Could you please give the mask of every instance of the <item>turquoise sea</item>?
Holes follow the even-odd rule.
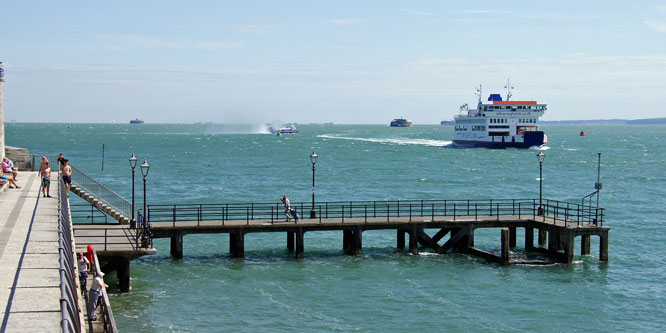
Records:
[[[396,248],[395,231],[365,231],[362,257],[343,255],[341,232],[310,232],[305,235],[305,259],[295,259],[287,252],[285,234],[251,234],[246,237],[245,260],[232,259],[228,254],[228,238],[225,234],[185,236],[183,260],[171,259],[168,239],[155,240],[158,254],[131,261],[132,292],[119,294],[115,285],[115,273],[107,275],[115,318],[121,332],[208,331],[476,331],[663,331],[666,327],[666,236],[666,202],[666,126],[584,126],[555,125],[542,127],[550,139],[545,151],[543,191],[546,198],[575,202],[594,190],[597,171],[597,152],[602,152],[602,181],[601,206],[607,209],[605,225],[610,226],[610,262],[598,262],[598,238],[592,238],[592,256],[576,256],[574,265],[501,267],[463,254],[436,255],[426,250],[415,256]],[[148,204],[251,202],[277,202],[284,193],[297,202],[310,200],[312,171],[309,156],[314,149],[320,157],[316,168],[317,201],[407,199],[539,198],[539,167],[535,150],[448,149],[453,127],[424,125],[411,128],[392,128],[382,125],[302,125],[300,134],[277,137],[256,126],[213,125],[45,124],[6,124],[7,145],[29,148],[33,154],[65,154],[71,163],[122,195],[131,198],[131,173],[128,160],[133,151],[142,163],[144,157],[151,165],[148,181]],[[497,251],[500,243],[499,230],[477,230],[475,243],[478,248]],[[140,182],[137,182],[137,207],[142,201]],[[524,236],[520,229],[518,253]],[[102,144],[105,148],[102,172]]]

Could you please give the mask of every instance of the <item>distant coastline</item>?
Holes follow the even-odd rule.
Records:
[[[586,120],[572,120],[550,121],[541,121],[541,124],[550,125],[559,125],[557,124],[566,125],[621,125],[625,124],[630,125],[639,125],[662,124],[666,124],[666,117],[664,118],[651,118],[630,120],[624,119],[608,119]]]

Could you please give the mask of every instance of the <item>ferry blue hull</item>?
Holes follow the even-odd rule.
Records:
[[[506,148],[521,148],[525,149],[534,146],[543,146],[545,137],[544,132],[540,131],[535,131],[533,132],[526,132],[524,136],[525,142],[506,142],[498,141],[494,142],[482,141],[453,140],[453,145],[457,147],[472,148],[505,149]]]

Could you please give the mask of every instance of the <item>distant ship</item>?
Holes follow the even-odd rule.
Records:
[[[444,120],[440,122],[440,125],[454,125],[455,123],[455,121],[451,120]]]
[[[132,120],[130,120],[130,124],[144,124],[144,121],[137,118],[138,119]]]
[[[295,134],[300,132],[292,125],[290,125],[292,126],[279,128],[269,127],[269,131],[274,134],[276,133],[283,134]]]
[[[413,125],[411,121],[403,118],[402,117],[398,119],[394,119],[394,120],[390,122],[390,127],[412,127]]]
[[[465,147],[500,148],[528,148],[534,146],[541,146],[547,142],[547,135],[539,129],[538,119],[547,109],[547,105],[538,103],[534,101],[510,101],[512,87],[507,83],[507,97],[504,102],[500,94],[490,94],[486,104],[482,100],[481,86],[477,87],[478,104],[476,109],[469,109],[467,102],[460,107],[460,114],[454,118],[455,122],[453,141],[454,146]]]

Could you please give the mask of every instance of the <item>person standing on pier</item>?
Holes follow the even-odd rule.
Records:
[[[63,159],[62,172],[63,180],[65,184],[66,188],[66,196],[68,197],[71,185],[72,180],[71,179],[72,169],[71,171],[71,166],[69,166],[68,161],[67,159]]]
[[[291,217],[290,212],[291,207],[290,206],[290,202],[286,195],[284,195],[282,199],[282,201],[284,205],[286,220],[289,221],[290,221]]]
[[[41,175],[44,170],[46,169],[48,161],[47,157],[43,155],[41,159],[42,159],[41,164],[40,162],[39,174]]]
[[[59,164],[60,170],[64,166],[64,162],[65,160],[62,153],[60,153],[58,158],[57,160]]]
[[[90,266],[91,268],[90,262],[82,252],[78,253],[78,258],[77,262],[78,264],[78,269],[80,281],[81,289],[85,290],[86,288],[86,282],[88,277],[88,273],[90,270]]]
[[[41,171],[42,183],[42,189],[43,197],[51,197],[50,194],[50,181],[51,173],[50,164],[47,160],[45,167],[45,169]]]
[[[97,319],[95,315],[95,311],[98,304],[98,300],[101,295],[101,291],[102,287],[108,288],[108,285],[104,283],[103,279],[104,273],[99,271],[97,275],[93,280],[90,291],[89,290],[88,315],[90,320],[93,321]]]

